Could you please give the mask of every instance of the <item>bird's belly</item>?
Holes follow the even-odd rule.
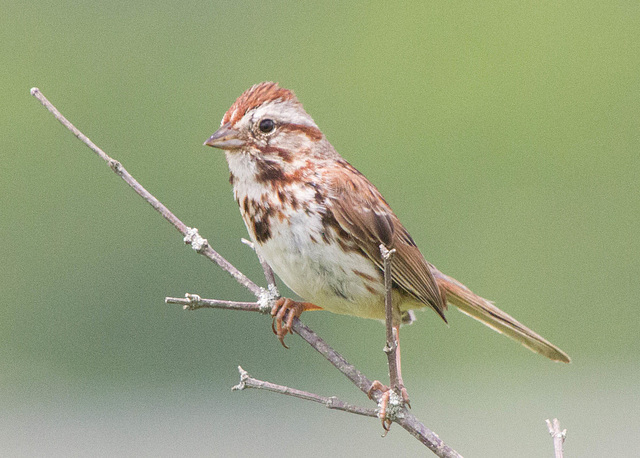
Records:
[[[384,319],[384,289],[382,281],[382,273],[364,253],[358,250],[346,250],[335,240],[336,234],[326,235],[329,228],[323,227],[321,219],[317,214],[308,214],[304,212],[295,212],[282,220],[275,218],[271,219],[271,236],[265,241],[256,244],[258,252],[269,264],[286,285],[302,298],[332,312],[369,318]]]

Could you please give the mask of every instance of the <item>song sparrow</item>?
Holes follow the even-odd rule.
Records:
[[[392,263],[394,327],[413,320],[412,310],[430,306],[446,323],[444,312],[448,304],[554,361],[570,362],[567,354],[452,278],[442,273],[425,260],[412,238],[377,189],[357,170],[338,154],[292,92],[269,81],[253,86],[240,96],[223,117],[220,127],[204,144],[225,150],[234,195],[257,253],[269,264],[286,285],[308,302],[303,303],[281,298],[274,308],[277,335],[281,341],[290,330],[292,319],[304,310],[323,309],[336,313],[383,320],[385,315],[382,261],[379,244],[397,251]]]

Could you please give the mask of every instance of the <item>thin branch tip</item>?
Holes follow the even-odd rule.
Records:
[[[560,430],[560,423],[558,419],[554,417],[553,422],[546,418],[546,422],[548,429],[549,433],[553,439],[554,446],[555,458],[563,458],[563,445],[567,435],[567,429]]]
[[[313,393],[253,378],[240,366],[238,366],[240,377],[240,383],[232,388],[232,391],[239,391],[250,388],[264,390],[301,399],[318,403],[332,410],[339,410],[351,413],[375,418],[377,414],[376,410],[352,405],[334,396],[326,397]]]

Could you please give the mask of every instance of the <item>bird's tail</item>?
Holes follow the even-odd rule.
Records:
[[[442,273],[432,266],[432,271],[440,290],[446,297],[448,303],[455,306],[461,311],[499,332],[512,338],[531,350],[547,357],[552,360],[569,363],[571,359],[566,353],[495,306],[489,301],[475,294],[465,286],[453,278]]]

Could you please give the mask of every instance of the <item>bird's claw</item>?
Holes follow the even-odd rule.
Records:
[[[272,309],[271,314],[273,318],[272,325],[272,330],[276,335],[281,343],[285,348],[289,348],[284,342],[284,337],[288,334],[292,332],[293,320],[301,315],[305,308],[305,303],[294,301],[288,298],[284,298],[280,297],[275,303]]]
[[[376,379],[372,384],[367,393],[369,398],[373,400],[373,391],[380,391],[382,394],[378,402],[379,408],[378,416],[381,420],[383,429],[387,432],[390,430],[392,419],[388,418],[387,411],[392,391],[389,387],[383,384]],[[399,386],[400,394],[403,404],[411,409],[408,393],[404,386]]]

